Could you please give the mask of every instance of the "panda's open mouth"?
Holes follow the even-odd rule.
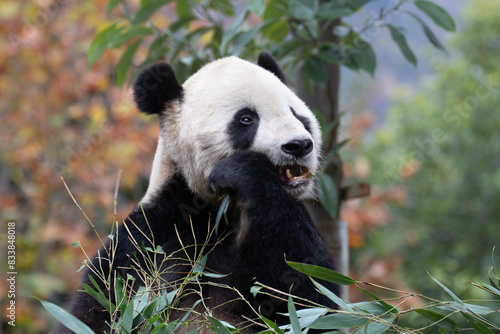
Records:
[[[277,169],[279,175],[282,180],[288,183],[288,185],[295,186],[303,183],[308,181],[310,174],[308,168],[300,165],[295,164],[295,165],[278,166]]]

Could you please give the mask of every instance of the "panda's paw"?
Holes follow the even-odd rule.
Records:
[[[273,180],[279,180],[277,173],[274,170],[272,163],[265,155],[251,151],[245,151],[236,153],[228,157],[215,166],[208,178],[207,185],[207,189],[212,193],[218,195],[227,194],[234,194],[243,195],[256,187],[261,187]]]

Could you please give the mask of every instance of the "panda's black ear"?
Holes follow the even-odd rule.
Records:
[[[147,114],[160,114],[165,111],[166,103],[170,102],[177,99],[182,99],[183,95],[183,91],[182,87],[178,82],[171,66],[165,63],[156,63],[144,69],[136,78],[133,85],[133,94],[134,100],[139,110]]]
[[[263,51],[259,54],[258,61],[258,65],[263,68],[271,72],[276,76],[286,85],[287,83],[286,78],[282,70],[272,55],[265,51]]]

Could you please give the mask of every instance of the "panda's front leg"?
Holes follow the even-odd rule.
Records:
[[[230,193],[235,199],[235,208],[238,212],[234,242],[235,255],[237,258],[235,272],[237,279],[237,286],[242,294],[251,299],[250,288],[256,281],[285,292],[291,292],[295,295],[332,308],[337,306],[323,295],[319,294],[308,277],[291,269],[285,261],[304,262],[334,269],[334,263],[325,245],[302,202],[292,197],[286,190],[286,183],[279,176],[275,167],[265,155],[250,151],[246,151],[231,155],[216,166],[210,175],[207,185],[210,190],[218,194]],[[287,312],[286,302],[265,295],[259,295],[252,301],[265,316],[281,322],[287,322],[277,314]],[[340,290],[336,284],[320,281],[328,288],[338,294]]]

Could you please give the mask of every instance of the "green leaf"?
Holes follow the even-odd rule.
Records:
[[[195,265],[192,271],[194,273],[200,273],[200,274],[204,272],[207,260],[208,260],[208,254],[206,255],[204,255]]]
[[[108,16],[114,8],[115,7],[118,5],[119,1],[120,0],[111,0],[107,3],[105,11]]]
[[[386,315],[387,313],[387,308],[376,302],[361,302],[357,303],[352,303],[354,309],[366,313],[370,313],[374,315],[379,316]]]
[[[77,334],[95,334],[87,325],[70,313],[64,309],[52,303],[35,297],[38,301],[39,300],[45,309],[60,322],[65,326],[72,331]]]
[[[275,323],[271,320],[265,317],[261,314],[259,315],[262,320],[274,331],[274,333],[280,334],[284,334],[284,331],[279,328],[276,323]]]
[[[295,334],[300,334],[302,333],[301,328],[297,314],[297,312],[291,296],[289,296],[288,301],[288,312],[291,326]]]
[[[159,332],[163,333],[162,329],[168,325],[164,323],[162,323],[156,326],[155,327],[150,333],[151,334],[155,334],[153,333]],[[171,333],[171,331],[166,331],[166,333]]]
[[[179,19],[190,18],[194,16],[193,10],[191,5],[188,0],[176,0],[176,5],[177,15]]]
[[[128,41],[132,39],[137,37],[141,37],[151,35],[153,34],[153,30],[151,29],[139,26],[132,26],[127,30],[121,32],[121,33],[108,43],[108,47],[112,48],[116,48],[121,46]]]
[[[456,303],[457,303],[461,306],[464,306],[464,303],[448,288],[443,284],[436,279],[429,274],[431,273],[427,273],[431,278],[433,280],[454,299]]]
[[[286,20],[283,20],[283,18],[286,14],[286,6],[287,2],[284,0],[269,0],[263,15],[263,20],[279,19],[275,23],[268,26],[264,29],[262,31],[263,36],[273,41],[278,42],[282,42],[284,38],[289,32],[289,27]]]
[[[77,247],[81,246],[80,242],[78,241],[73,243],[72,242],[72,247]]]
[[[90,67],[101,57],[101,56],[108,46],[109,42],[118,34],[125,28],[123,27],[119,27],[118,22],[114,22],[102,30],[96,35],[92,41],[87,54],[87,59]]]
[[[172,0],[152,0],[140,8],[140,9],[135,15],[132,21],[132,25],[137,25],[148,20],[153,14],[155,12],[160,8],[170,2]]]
[[[331,160],[340,149],[349,142],[350,139],[344,139],[331,149],[326,156],[324,160],[321,164],[320,169],[321,172],[325,172]],[[337,122],[333,122],[329,124],[323,129],[331,128],[325,133],[325,136],[329,134],[329,131],[331,131],[336,124],[335,123]]]
[[[131,333],[133,323],[134,315],[134,303],[130,302],[127,306],[123,315],[121,318],[122,321],[121,326],[124,331],[125,329],[125,333]]]
[[[366,4],[374,0],[350,0],[349,2],[348,0],[348,4],[353,10],[357,10],[359,9]]]
[[[323,43],[319,48],[319,52],[318,56],[324,61],[331,63],[339,63],[343,61],[344,57],[342,50],[336,43]]]
[[[493,247],[492,252],[492,267],[490,268],[488,272],[489,280],[491,284],[492,285],[497,288],[500,289],[500,279],[497,275],[496,272],[494,255],[495,249],[497,247]]]
[[[341,274],[335,271],[329,269],[314,265],[296,262],[290,261],[286,261],[287,264],[294,269],[306,275],[327,281],[343,285],[350,285],[355,284],[360,282],[353,279],[347,276]]]
[[[456,29],[455,23],[453,19],[443,8],[432,2],[423,0],[418,0],[414,2],[418,9],[419,9],[432,19],[436,25],[437,25],[448,31],[455,31]]]
[[[307,58],[304,65],[304,70],[308,78],[321,85],[325,87],[327,79],[326,72],[326,67],[323,61],[317,57],[313,56]]]
[[[485,334],[494,334],[494,332],[490,330],[487,326],[474,317],[468,314],[464,313],[462,313],[463,316],[469,323],[478,333]]]
[[[225,54],[227,48],[227,44],[241,31],[241,28],[245,20],[248,16],[250,12],[247,10],[245,10],[237,17],[230,27],[223,32],[223,34],[220,47],[222,53]]]
[[[255,27],[251,29],[244,32],[239,33],[232,41],[232,46],[229,52],[230,55],[234,55],[238,56],[244,48],[248,43],[255,39],[255,37],[259,32],[274,23],[279,19],[272,19],[270,20],[264,21]]]
[[[219,230],[220,221],[221,221],[223,215],[226,214],[227,210],[228,207],[231,200],[231,196],[230,198],[229,195],[226,195],[222,201],[222,204],[221,202],[218,212],[217,210],[217,214],[215,217],[215,234],[217,234]]]
[[[356,327],[365,325],[367,321],[367,317],[361,315],[355,314],[349,314],[335,313],[326,315],[318,319],[307,327],[311,329],[316,329],[329,330]]]
[[[320,202],[325,210],[329,213],[331,217],[335,219],[338,213],[338,193],[337,188],[331,176],[325,173],[321,173],[316,176],[317,182],[318,194]]]
[[[351,50],[352,54],[351,55],[352,60],[356,63],[358,67],[364,70],[373,77],[376,66],[376,56],[373,49],[370,44],[364,41],[358,41]]]
[[[347,312],[354,312],[354,311],[350,304],[344,301],[334,293],[322,285],[311,278],[311,280],[316,287],[326,296],[333,301],[343,310]]]
[[[231,334],[231,331],[220,321],[219,320],[207,315],[207,319],[210,321],[211,325],[211,327],[210,328],[219,334]]]
[[[358,286],[357,287],[358,289],[367,295],[375,300],[384,307],[390,312],[396,314],[400,313],[399,312],[396,306],[391,305],[384,301],[374,294],[373,293]]]
[[[211,0],[209,4],[208,3],[208,8],[214,9],[215,11],[220,12],[223,14],[227,16],[234,16],[234,7],[231,1],[229,0]]]
[[[140,315],[149,303],[150,290],[144,286],[140,286],[138,290],[136,295],[134,296],[133,301],[133,317],[136,317],[139,313]]]
[[[248,9],[249,7],[250,11],[256,14],[260,17],[262,16],[266,8],[265,0],[250,0],[248,4]]]
[[[350,14],[354,13],[353,9],[344,1],[327,1],[325,2],[321,2],[317,11],[317,18],[321,20],[325,19],[334,21],[333,20],[350,15]]]
[[[111,311],[115,309],[115,305],[107,299],[107,297],[93,277],[89,274],[88,277],[96,289],[97,290],[93,290],[89,285],[85,284],[81,285],[87,293],[88,293],[96,299],[108,312],[113,312]]]
[[[447,303],[442,305],[436,306],[436,308],[445,310],[453,312],[457,310],[459,310],[462,312],[471,314],[475,314],[483,316],[485,316],[493,312],[495,312],[490,308],[485,306],[481,306],[468,303],[465,303],[449,302]]]
[[[458,328],[457,324],[451,319],[450,320],[449,315],[445,316],[441,314],[430,310],[424,309],[415,309],[417,310],[413,310],[418,314],[434,323],[438,324],[439,326],[450,330],[454,330]]]
[[[254,297],[259,293],[262,288],[261,286],[257,286],[255,285],[251,287],[250,291]]]
[[[390,324],[393,323],[393,322],[395,318],[389,317],[382,317],[382,318],[378,320],[368,321],[364,327],[359,329],[352,334],[380,334],[384,333],[390,328]]]
[[[138,47],[142,40],[139,40],[134,43],[128,47],[121,57],[116,67],[116,83],[118,87],[121,87],[125,80],[129,69],[132,62],[133,55],[134,55]]]
[[[413,52],[410,48],[407,43],[406,38],[402,32],[397,28],[391,25],[388,25],[388,26],[390,30],[392,39],[396,43],[406,59],[415,66],[417,65],[417,60]]]
[[[316,5],[317,5],[316,1],[310,0],[292,0],[288,2],[288,8],[290,15],[294,18],[298,20],[302,20],[306,21],[314,19],[317,10]]]
[[[428,39],[434,47],[441,50],[446,53],[448,52],[440,42],[439,40],[432,31],[425,23],[423,20],[416,15],[410,12],[404,11],[402,11],[411,16],[420,23],[425,34]]]

